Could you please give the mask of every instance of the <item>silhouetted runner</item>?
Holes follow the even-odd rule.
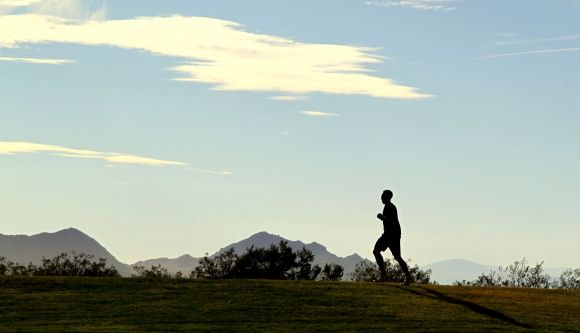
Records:
[[[407,285],[411,282],[412,278],[409,272],[406,262],[402,259],[400,246],[401,230],[398,218],[397,210],[395,206],[391,201],[393,194],[391,190],[384,190],[381,196],[381,199],[384,205],[383,214],[379,213],[376,217],[383,221],[384,233],[377,241],[374,247],[373,253],[375,257],[381,273],[381,281],[386,280],[386,274],[384,261],[381,252],[389,248],[395,259],[399,264],[405,274],[405,279],[402,284]]]

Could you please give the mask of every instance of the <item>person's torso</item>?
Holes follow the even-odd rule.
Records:
[[[387,203],[383,210],[383,218],[384,234],[390,237],[400,237],[401,234],[401,230],[398,218],[397,210],[395,206],[391,203]]]

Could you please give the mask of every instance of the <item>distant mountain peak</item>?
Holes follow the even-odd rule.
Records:
[[[129,275],[131,272],[129,266],[120,262],[97,241],[78,229],[71,227],[54,232],[45,232],[29,236],[27,235],[0,235],[0,253],[8,259],[15,262],[24,263],[32,262],[37,264],[41,262],[42,257],[50,258],[58,255],[62,253],[69,253],[74,252],[92,255],[96,258],[103,258],[107,260],[107,264],[114,265],[122,275]]]
[[[314,251],[314,250],[319,251],[327,251],[327,248],[323,245],[317,242],[313,242],[305,245],[309,248]]]

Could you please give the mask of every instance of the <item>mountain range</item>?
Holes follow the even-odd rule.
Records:
[[[130,276],[134,271],[133,266],[142,266],[149,268],[154,265],[160,265],[172,273],[179,271],[187,275],[198,265],[200,259],[187,254],[174,258],[158,258],[141,261],[131,264],[122,263],[118,260],[105,248],[94,239],[77,229],[70,228],[51,233],[42,233],[30,236],[24,235],[6,235],[0,234],[0,255],[14,262],[40,264],[43,257],[50,258],[64,252],[73,252],[91,254],[98,258],[105,258],[108,264],[115,266],[122,276]],[[213,257],[232,248],[238,253],[242,253],[251,246],[260,247],[268,247],[283,240],[287,241],[289,246],[296,251],[305,248],[310,250],[314,255],[314,263],[322,267],[327,263],[337,263],[344,267],[345,278],[354,270],[356,264],[362,261],[369,261],[356,253],[346,257],[340,257],[332,253],[324,246],[316,242],[306,244],[300,241],[292,241],[281,236],[262,231],[252,235],[244,240],[225,246],[209,257]],[[432,280],[444,284],[450,284],[457,280],[472,280],[481,274],[490,272],[498,266],[485,265],[464,259],[450,259],[429,264],[421,267],[423,269],[432,269]],[[560,275],[564,268],[545,268],[546,273],[556,277]]]
[[[53,233],[42,233],[30,236],[24,235],[6,235],[0,234],[0,255],[11,261],[26,264],[30,262],[34,264],[40,264],[43,257],[50,258],[64,252],[73,252],[91,254],[98,258],[105,258],[108,264],[115,266],[123,276],[130,276],[134,271],[133,266],[142,266],[149,268],[154,265],[160,265],[172,273],[179,271],[187,275],[198,265],[200,259],[187,254],[181,256],[177,258],[158,258],[141,261],[131,264],[126,264],[119,261],[106,249],[94,239],[77,229],[69,228]],[[345,275],[353,271],[356,264],[366,259],[356,254],[345,257],[340,257],[330,252],[322,245],[315,242],[307,244],[300,241],[290,241],[280,236],[264,232],[259,232],[241,241],[226,246],[209,257],[213,257],[231,248],[238,253],[242,253],[251,246],[260,247],[268,247],[273,244],[278,244],[283,240],[288,241],[288,245],[295,251],[305,248],[311,250],[315,257],[314,263],[322,267],[327,263],[336,263],[342,265],[345,270]]]

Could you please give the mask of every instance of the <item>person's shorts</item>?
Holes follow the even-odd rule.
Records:
[[[400,236],[398,237],[390,237],[383,234],[376,242],[374,249],[377,250],[381,251],[381,252],[386,250],[387,248],[391,248],[391,251],[395,250],[395,252],[399,252],[400,250]]]

